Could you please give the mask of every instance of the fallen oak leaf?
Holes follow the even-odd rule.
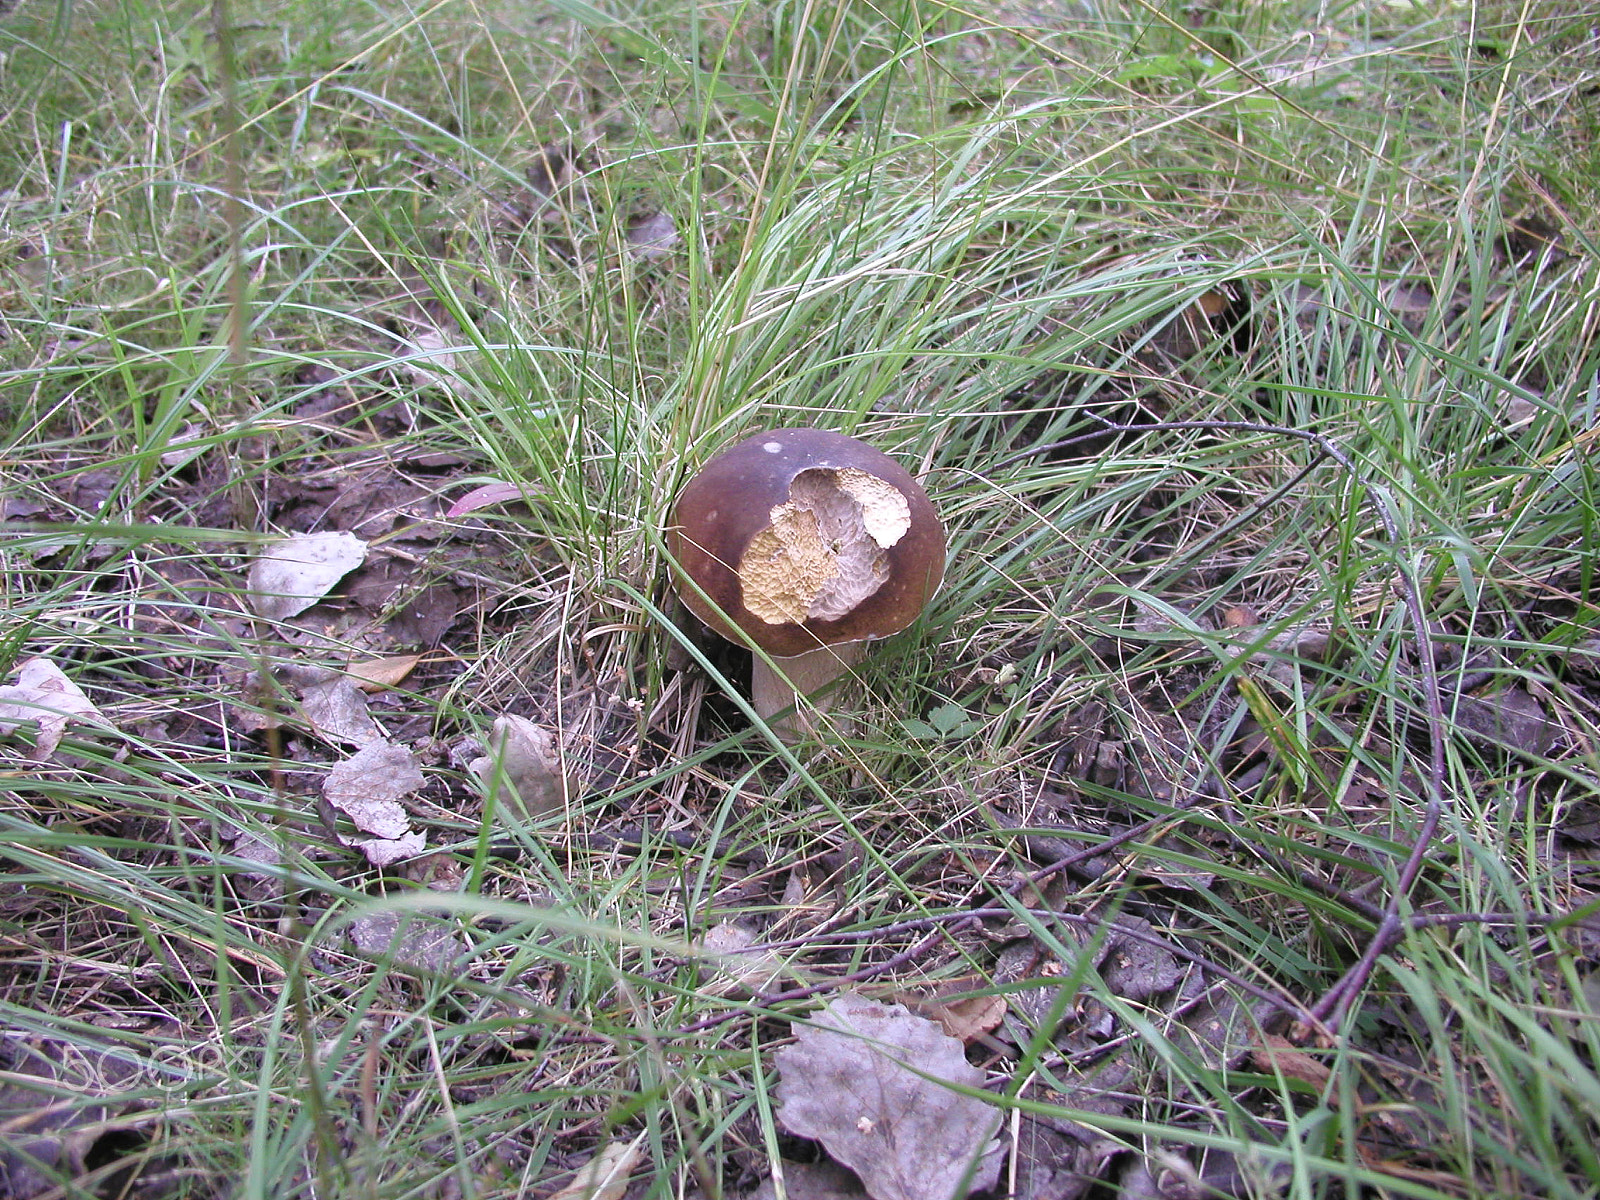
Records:
[[[847,993],[830,1003],[809,1025],[794,1025],[796,1043],[777,1052],[779,1121],[792,1133],[820,1141],[834,1159],[855,1171],[874,1200],[949,1200],[993,1186],[999,1176],[1003,1149],[995,1137],[1002,1117],[992,1104],[944,1085],[948,1083],[976,1089],[984,1075],[966,1061],[961,1043],[941,1032],[935,1023],[913,1015],[900,1005],[886,1005]]]

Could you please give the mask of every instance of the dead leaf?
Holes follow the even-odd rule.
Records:
[[[1242,1200],[1248,1197],[1283,1195],[1288,1183],[1283,1165],[1242,1160],[1228,1151],[1216,1148],[1185,1153],[1175,1149],[1156,1146],[1146,1159],[1131,1165],[1124,1173],[1118,1189],[1119,1200]],[[1190,1160],[1190,1155],[1199,1155],[1199,1166]]]
[[[430,385],[459,396],[462,391],[455,373],[458,363],[458,351],[462,348],[463,338],[453,322],[447,322],[448,330],[432,324],[419,328],[410,339],[400,339],[401,343],[410,353],[401,360],[402,367],[411,379],[422,385]]]
[[[48,659],[37,657],[24,661],[19,668],[16,684],[0,688],[0,735],[9,735],[25,725],[36,728],[33,757],[41,761],[48,759],[56,750],[68,724],[74,721],[110,726],[79,687]]]
[[[1253,1051],[1251,1057],[1256,1069],[1265,1074],[1280,1074],[1286,1078],[1303,1082],[1319,1093],[1323,1092],[1332,1076],[1331,1069],[1320,1059],[1304,1051],[1285,1038],[1272,1034],[1262,1034],[1260,1045]],[[1329,1101],[1333,1106],[1338,1107],[1337,1093],[1329,1093]]]
[[[982,995],[968,997],[948,1002],[925,1002],[922,1006],[923,1014],[936,1021],[946,1034],[968,1045],[996,1029],[1002,1022],[1008,1010],[1007,1000],[1001,995]]]
[[[423,589],[400,604],[387,622],[385,632],[392,644],[430,648],[439,644],[456,619],[461,607],[461,597],[454,587],[438,584]]]
[[[1183,1052],[1212,1070],[1234,1070],[1248,1058],[1260,1044],[1260,1030],[1273,1027],[1282,1013],[1263,1002],[1251,1009],[1225,987],[1207,981],[1203,973],[1195,972],[1186,980],[1174,1000],[1174,1010],[1183,1014],[1181,1021],[1172,1027],[1169,1035]]]
[[[349,664],[345,672],[355,681],[355,685],[363,692],[374,693],[397,687],[408,676],[422,660],[422,655],[412,654],[387,657]]]
[[[756,933],[733,921],[723,921],[707,931],[700,945],[701,953],[721,968],[722,978],[713,981],[701,988],[705,994],[725,995],[741,992],[752,994],[766,991],[786,973],[786,965],[771,950],[751,950],[757,941]]]
[[[1244,629],[1251,628],[1258,624],[1259,619],[1257,614],[1252,607],[1245,605],[1232,605],[1224,607],[1222,614],[1222,624],[1224,628],[1231,628]]]
[[[498,807],[520,819],[531,820],[564,809],[582,793],[579,782],[563,770],[561,757],[551,733],[524,717],[507,714],[496,719],[492,725],[487,755],[472,760],[467,767],[483,784],[487,798],[491,796]]]
[[[1008,1193],[1008,1200],[1077,1200],[1101,1189],[1108,1162],[1122,1154],[1124,1147],[1087,1126],[1066,1122],[1022,1117],[1017,1125],[1011,1171],[1015,1179],[1014,1190]]]
[[[819,1140],[835,1159],[855,1171],[874,1200],[946,1200],[991,1187],[999,1177],[1003,1149],[995,1139],[1001,1116],[991,1104],[941,1085],[940,1080],[975,1088],[983,1082],[983,1073],[966,1062],[962,1044],[899,1005],[885,1005],[848,993],[831,1002],[810,1025],[794,1025],[796,1044],[778,1051],[780,1121],[791,1133]]]
[[[551,142],[540,147],[526,171],[528,191],[523,197],[522,221],[536,217],[546,222],[559,223],[567,219],[563,207],[580,207],[587,199],[583,188],[574,186],[577,176],[584,168],[580,155],[574,147]]]
[[[576,1174],[572,1181],[551,1196],[548,1200],[621,1200],[626,1193],[629,1177],[642,1155],[641,1135],[629,1142],[614,1142],[602,1148]]]
[[[10,1036],[0,1037],[0,1197],[20,1199],[34,1196],[116,1194],[131,1192],[136,1165],[124,1166],[108,1177],[101,1175],[102,1193],[60,1186],[87,1172],[124,1156],[137,1165],[144,1140],[133,1122],[118,1123],[152,1093],[139,1087],[139,1068],[130,1064],[125,1050],[101,1049],[74,1033],[72,1040],[21,1036],[8,1029]]]
[[[327,595],[340,579],[363,562],[367,551],[367,543],[349,533],[313,533],[295,535],[272,544],[251,566],[248,573],[251,605],[259,615],[275,620],[283,620],[298,615]]]
[[[1105,941],[1105,953],[1099,969],[1106,986],[1113,994],[1135,1001],[1145,1000],[1175,986],[1182,975],[1175,954],[1156,940],[1153,926],[1143,918],[1123,913],[1115,920]]]
[[[841,1166],[825,1159],[815,1163],[786,1161],[780,1164],[785,1200],[861,1200],[868,1195],[854,1174]],[[768,1177],[747,1200],[778,1200],[778,1191],[775,1177]]]
[[[425,780],[410,750],[386,741],[378,741],[364,747],[351,757],[331,768],[323,783],[323,796],[332,806],[348,815],[360,830],[388,840],[403,838],[410,830],[409,818],[399,800],[423,787]]]
[[[1560,725],[1549,719],[1542,704],[1523,687],[1511,686],[1499,691],[1480,696],[1460,696],[1456,701],[1454,715],[1457,727],[1476,739],[1537,758],[1545,756],[1555,743],[1561,731]]]
[[[397,838],[341,839],[345,845],[359,850],[371,865],[382,868],[388,867],[402,861],[413,859],[426,851],[426,837],[418,832],[410,831]]]
[[[445,515],[448,519],[454,519],[481,509],[502,504],[528,500],[538,490],[529,485],[496,481],[476,487],[451,504]]]
[[[455,929],[431,913],[408,913],[403,916],[395,911],[383,911],[355,918],[349,926],[349,936],[358,953],[367,958],[388,960],[399,966],[416,968],[431,973],[441,973],[449,969],[466,949],[464,941]]]
[[[681,241],[673,218],[667,212],[657,211],[652,213],[635,215],[628,223],[626,237],[630,252],[635,259],[646,262],[658,260],[670,254]]]
[[[285,533],[305,533],[315,530],[347,532],[372,544],[401,530],[405,539],[433,541],[448,535],[447,526],[435,519],[442,504],[435,491],[399,473],[392,464],[385,462],[361,468],[348,468],[299,480],[272,509],[273,520]]]
[[[302,712],[318,736],[326,741],[357,746],[364,746],[383,739],[382,731],[369,713],[366,698],[347,676],[329,673],[329,677],[303,688],[301,695]]]
[[[245,830],[224,828],[221,832],[224,840],[232,840],[229,852],[233,858],[261,866],[261,870],[243,869],[235,879],[235,885],[252,900],[274,899],[282,895],[284,890],[281,869],[284,863],[283,849],[278,843]]]

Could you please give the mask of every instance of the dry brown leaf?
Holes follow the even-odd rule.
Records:
[[[788,1161],[780,1164],[784,1200],[861,1200],[868,1195],[854,1174],[841,1166],[824,1159],[815,1163]],[[768,1177],[747,1200],[778,1200],[779,1193],[775,1177]]]
[[[426,851],[426,840],[424,835],[415,831],[410,831],[397,838],[341,839],[345,845],[359,850],[372,865],[382,868],[403,861],[413,859]]]
[[[21,663],[15,685],[0,687],[0,735],[10,735],[23,726],[33,726],[36,730],[32,757],[43,762],[54,753],[70,722],[77,721],[110,726],[94,705],[75,683],[47,658],[35,657]]]
[[[31,1197],[106,1194],[84,1187],[64,1186],[88,1172],[131,1154],[130,1163],[136,1164],[143,1155],[129,1148],[129,1140],[142,1146],[132,1114],[151,1093],[137,1066],[131,1064],[125,1047],[100,1048],[76,1031],[70,1040],[30,1035],[9,1029],[0,1040],[0,1197],[15,1200]],[[136,1191],[129,1178],[126,1191]]]
[[[835,1159],[855,1171],[874,1200],[946,1200],[991,1187],[998,1178],[1003,1154],[995,1136],[1000,1124],[1000,1112],[984,1101],[942,1085],[940,1080],[973,1088],[982,1084],[983,1073],[966,1062],[962,1044],[899,1005],[885,1005],[848,993],[831,1002],[810,1025],[794,1025],[796,1044],[778,1051],[780,1121],[791,1133],[819,1140]]]
[[[1224,628],[1245,629],[1252,628],[1258,624],[1259,619],[1254,609],[1245,605],[1231,605],[1224,608],[1222,612],[1222,623]]]
[[[397,339],[406,352],[399,361],[400,368],[418,385],[435,387],[458,397],[464,396],[463,385],[456,371],[464,338],[456,322],[445,319],[436,324],[424,317],[419,323],[411,337]]]
[[[548,1200],[623,1200],[631,1173],[642,1155],[641,1135],[630,1142],[614,1142],[604,1147],[579,1170],[572,1181],[551,1196]]]
[[[324,532],[294,535],[271,545],[249,568],[248,579],[251,605],[259,615],[276,620],[283,620],[297,615],[321,600],[343,577],[362,563],[366,557],[367,543],[349,533]]]
[[[1549,718],[1542,704],[1524,687],[1513,686],[1480,696],[1460,696],[1455,703],[1454,716],[1457,727],[1476,739],[1492,743],[1534,757],[1544,756],[1552,749],[1561,732],[1559,724]]]
[[[721,967],[722,978],[712,981],[702,989],[706,994],[759,993],[766,990],[783,977],[787,969],[785,963],[769,950],[751,950],[758,938],[752,931],[732,921],[723,921],[706,932],[700,946],[701,952]]]
[[[1146,919],[1123,913],[1113,922],[1104,943],[1105,951],[1098,968],[1106,986],[1115,994],[1130,1000],[1141,1001],[1168,990],[1177,984],[1182,974],[1175,954],[1154,939],[1157,933]]]
[[[360,690],[369,693],[379,692],[398,686],[422,660],[422,655],[411,654],[380,658],[349,664],[345,669]]]
[[[508,714],[497,718],[492,725],[487,755],[471,760],[467,768],[482,782],[487,797],[492,796],[497,806],[521,819],[536,819],[550,813],[563,810],[581,794],[580,782],[564,770],[558,747],[549,731],[525,718]]]
[[[924,1005],[923,1012],[939,1024],[946,1034],[968,1045],[997,1028],[1005,1017],[1008,1007],[1005,997],[1000,995],[970,996],[950,1002],[933,1002]]]
[[[370,714],[365,696],[346,676],[329,673],[327,678],[304,687],[301,691],[301,710],[317,735],[326,741],[360,747],[382,740],[382,731]]]
[[[409,818],[399,799],[420,789],[426,782],[410,750],[384,740],[366,745],[350,758],[331,767],[323,782],[323,798],[328,804],[349,816],[359,830],[376,835],[374,839],[338,838],[343,844],[359,849],[373,865],[382,867],[419,855],[425,848],[425,837],[410,829]]]
[[[1319,1092],[1324,1090],[1332,1075],[1331,1069],[1320,1059],[1306,1052],[1287,1039],[1275,1034],[1262,1034],[1260,1045],[1251,1052],[1252,1064],[1264,1074],[1280,1074],[1286,1078],[1303,1082]],[[1330,1096],[1332,1102],[1337,1107],[1337,1096]]]
[[[386,741],[368,744],[351,757],[331,768],[323,783],[323,795],[333,806],[349,815],[360,830],[385,838],[399,838],[409,830],[409,819],[398,800],[424,787],[425,781],[410,750]]]
[[[348,934],[358,953],[367,958],[387,960],[399,966],[416,968],[430,973],[441,973],[449,969],[467,948],[458,931],[437,916],[427,913],[408,913],[403,915],[393,911],[382,911],[357,918],[351,922]]]
[[[667,256],[682,242],[671,214],[661,211],[637,215],[628,222],[626,238],[630,252],[635,259],[647,262],[657,260]]]

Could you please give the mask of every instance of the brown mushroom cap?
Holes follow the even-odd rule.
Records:
[[[945,554],[943,527],[923,488],[894,458],[854,438],[814,428],[787,428],[756,435],[715,456],[685,487],[677,502],[667,546],[680,576],[680,592],[689,609],[725,638],[742,642],[741,632],[770,655],[789,658],[819,647],[889,635],[909,626],[941,583]],[[693,580],[714,605],[684,580]]]

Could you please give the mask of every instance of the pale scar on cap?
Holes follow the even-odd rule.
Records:
[[[847,615],[881,588],[890,575],[887,551],[903,537],[912,525],[908,500],[898,489],[870,473],[853,468],[812,468],[798,473],[791,482],[788,501],[771,509],[769,525],[751,539],[737,566],[746,609],[767,624],[800,624],[808,619],[837,620]]]

